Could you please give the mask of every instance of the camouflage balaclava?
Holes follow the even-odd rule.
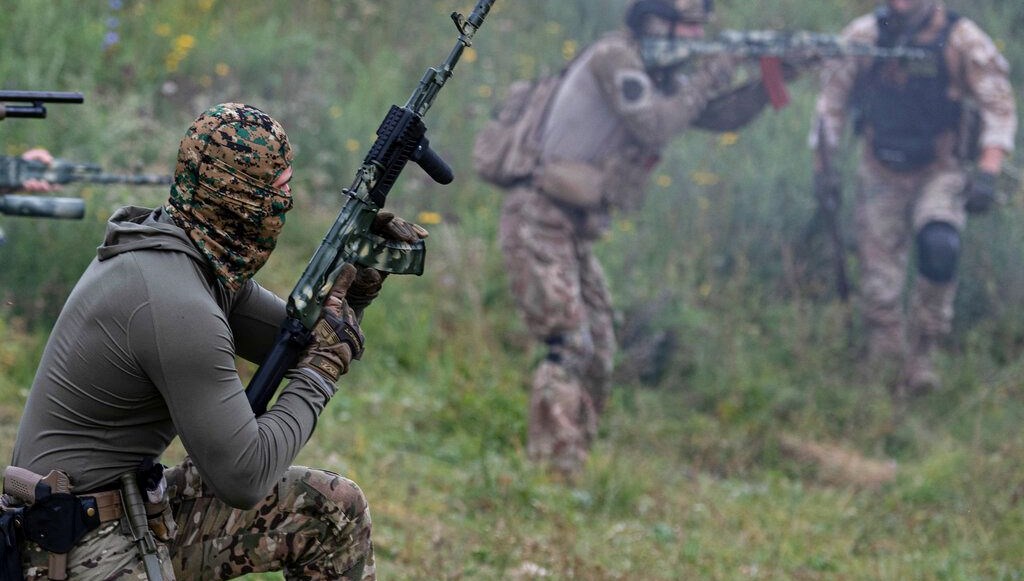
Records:
[[[284,215],[293,206],[290,194],[271,185],[291,165],[292,153],[286,134],[280,124],[264,112],[252,106],[235,103],[223,103],[208,109],[193,122],[180,144],[174,181],[165,210],[175,223],[184,230],[209,263],[221,284],[235,292],[264,265],[273,249],[285,220]]]

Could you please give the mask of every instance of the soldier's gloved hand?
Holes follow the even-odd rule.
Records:
[[[346,264],[342,268],[322,311],[321,317],[314,328],[313,337],[300,359],[299,366],[312,370],[332,383],[348,371],[351,360],[361,358],[364,349],[365,339],[353,310],[346,302],[346,295],[358,275],[355,266]]]
[[[22,186],[25,191],[36,192],[46,192],[55,191],[61,189],[59,185],[54,184],[42,179],[26,179]],[[21,158],[27,161],[36,161],[48,166],[54,162],[54,158],[50,152],[43,148],[33,148],[23,153]]]
[[[371,268],[359,266],[356,278],[347,293],[347,302],[359,317],[363,311],[378,295],[388,273]],[[371,227],[371,232],[386,239],[404,242],[411,244],[428,237],[428,231],[415,223],[408,222],[390,212],[379,211]]]
[[[826,210],[833,211],[837,208],[840,200],[841,190],[841,180],[839,174],[833,169],[828,170],[815,170],[813,180],[814,193],[820,204],[824,204]]]
[[[987,212],[993,204],[995,199],[997,176],[989,172],[978,170],[973,173],[968,182],[965,192],[965,208],[969,213],[976,214]]]

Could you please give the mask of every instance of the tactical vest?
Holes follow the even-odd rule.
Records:
[[[858,78],[854,101],[857,112],[857,132],[867,127],[872,129],[871,145],[875,158],[884,165],[895,171],[911,171],[926,166],[936,158],[937,137],[958,127],[962,104],[949,98],[950,74],[945,51],[950,34],[959,17],[956,13],[947,12],[947,22],[931,42],[917,43],[912,38],[918,34],[903,35],[891,25],[887,9],[883,8],[876,12],[879,35],[877,46],[887,48],[905,46],[924,49],[934,54],[933,60],[876,59],[868,70]]]

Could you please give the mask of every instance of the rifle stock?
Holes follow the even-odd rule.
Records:
[[[404,107],[392,105],[378,129],[376,140],[361,165],[351,186],[342,191],[344,202],[338,216],[289,295],[286,308],[287,315],[271,349],[247,387],[246,396],[256,416],[263,414],[284,375],[295,366],[322,311],[322,307],[344,264],[354,263],[397,274],[422,274],[426,247],[422,241],[412,244],[390,241],[374,235],[370,230],[377,212],[382,208],[391,189],[409,161],[413,161],[438,183],[447,184],[454,179],[451,170],[441,157],[430,148],[423,117],[452,73],[464,50],[472,44],[472,40],[496,0],[478,0],[470,15],[451,14],[460,35],[447,59],[438,67],[428,68]]]

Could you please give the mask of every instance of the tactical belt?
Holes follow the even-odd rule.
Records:
[[[53,580],[67,579],[67,552],[87,533],[107,522],[120,520],[126,514],[121,491],[117,489],[77,495],[70,494],[70,482],[66,474],[58,470],[52,471],[45,477],[19,467],[9,467],[4,470],[4,493],[25,506],[7,506],[4,511],[7,523],[26,539],[34,542],[49,552],[48,577]],[[15,558],[20,560],[16,543],[8,543],[7,550],[16,554],[5,555],[6,566],[13,570]]]

